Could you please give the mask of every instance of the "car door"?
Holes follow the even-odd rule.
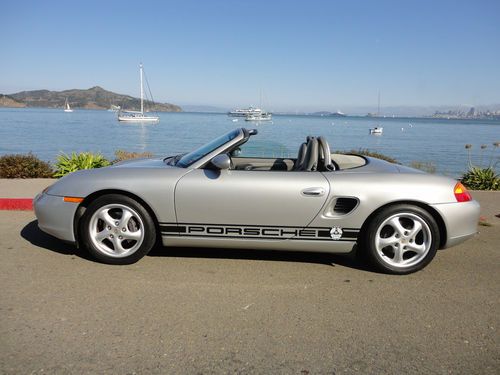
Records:
[[[192,225],[199,226],[192,231],[215,235],[228,236],[265,234],[276,239],[292,238],[296,230],[307,226],[321,210],[329,193],[329,184],[326,178],[319,172],[254,171],[234,170],[213,170],[195,169],[183,176],[179,181],[175,190],[175,203],[178,225]],[[191,231],[187,226],[187,235]],[[213,229],[206,229],[209,225]],[[285,228],[292,228],[289,232]]]

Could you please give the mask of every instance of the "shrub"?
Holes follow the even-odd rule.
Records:
[[[436,165],[432,162],[428,162],[412,161],[410,165],[413,168],[421,170],[428,173],[433,174],[436,172]]]
[[[474,190],[500,190],[500,177],[496,175],[494,170],[490,167],[486,168],[472,167],[462,176],[461,182],[468,188]]]
[[[5,155],[0,157],[0,178],[50,178],[54,174],[50,164],[39,159],[31,153],[27,154],[17,154]]]
[[[57,157],[55,177],[61,177],[65,175],[78,170],[98,168],[108,166],[110,165],[110,162],[102,155],[98,153],[96,154],[90,152],[86,152],[76,153],[74,152],[70,155],[62,154]]]
[[[116,151],[115,152],[115,159],[112,163],[116,163],[121,161],[139,158],[149,158],[153,157],[153,154],[149,152],[131,152],[123,150],[118,150]]]
[[[500,146],[500,142],[492,142],[493,147],[489,159],[488,168],[495,168],[500,161],[496,156],[496,151]],[[466,144],[465,147],[468,156],[467,165],[469,170],[476,166],[472,163],[472,155],[471,151],[472,147],[472,144]],[[484,153],[488,146],[487,144],[482,144],[480,147],[480,158],[479,167],[484,168],[483,162],[484,158]]]

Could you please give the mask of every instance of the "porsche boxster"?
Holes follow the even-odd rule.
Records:
[[[332,153],[326,138],[309,136],[299,145],[296,157],[249,157],[242,150],[258,132],[254,129],[237,128],[188,153],[161,158],[126,161],[104,168],[77,171],[62,178],[39,194],[33,202],[40,229],[62,240],[72,242],[86,249],[99,261],[111,264],[129,264],[137,261],[148,253],[156,243],[177,247],[207,247],[261,249],[339,253],[348,253],[355,249],[382,272],[404,274],[420,270],[432,260],[438,249],[457,245],[477,233],[479,205],[461,183],[446,177],[433,175],[371,157],[351,154]]]

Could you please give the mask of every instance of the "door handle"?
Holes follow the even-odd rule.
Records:
[[[325,190],[323,188],[319,187],[311,187],[313,188],[309,188],[302,190],[301,194],[305,196],[322,196],[325,194]]]

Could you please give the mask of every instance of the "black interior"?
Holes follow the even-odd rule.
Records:
[[[229,153],[232,163],[230,168],[235,170],[260,171],[330,171],[339,169],[335,162],[331,160],[330,149],[327,141],[322,137],[317,138],[312,136],[308,136],[305,142],[300,145],[296,159],[288,158],[258,158],[231,156],[239,153]]]

